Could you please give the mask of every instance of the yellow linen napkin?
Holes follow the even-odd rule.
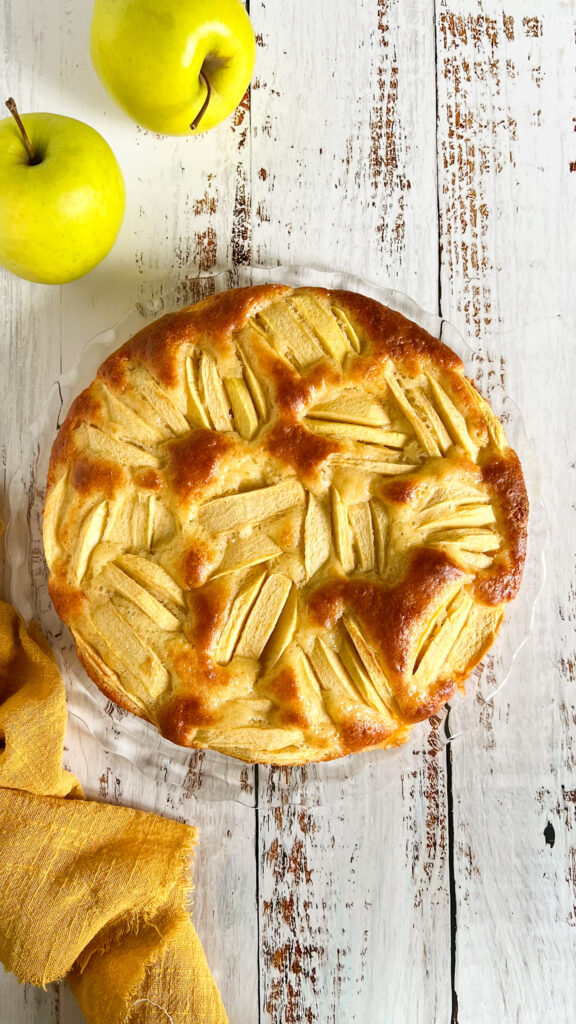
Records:
[[[37,627],[27,628],[12,607],[0,601],[0,900],[0,961],[21,980],[40,986],[66,977],[89,1024],[226,1024],[227,1018],[198,937],[186,912],[190,891],[190,867],[197,835],[194,828],[136,810],[84,800],[77,780],[61,766],[66,719],[64,688],[53,655]]]

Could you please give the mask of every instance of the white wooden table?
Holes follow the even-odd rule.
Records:
[[[295,263],[345,269],[406,292],[499,356],[476,363],[481,387],[509,390],[522,409],[539,454],[550,524],[546,582],[537,607],[535,630],[520,667],[493,707],[477,694],[475,729],[433,758],[424,743],[415,771],[356,801],[336,801],[319,810],[269,806],[287,783],[282,772],[242,769],[253,806],[202,800],[202,772],[178,798],[157,777],[155,810],[195,823],[201,830],[194,915],[233,1024],[515,1024],[568,1024],[576,1019],[576,563],[574,417],[576,306],[576,3],[562,0],[249,0],[258,41],[257,66],[249,97],[231,121],[198,140],[160,138],[138,129],[113,106],[97,79],[87,55],[91,0],[4,0],[1,13],[2,97],[14,94],[22,111],[47,110],[77,116],[98,128],[114,147],[127,178],[128,208],[121,236],[110,257],[86,278],[63,288],[36,286],[0,272],[5,324],[0,337],[0,496],[25,455],[22,437],[50,381],[75,361],[89,337],[109,326],[132,305],[160,297],[188,276],[237,263]],[[0,974],[0,1024],[79,1024],[80,1014],[64,984],[36,991]],[[90,796],[140,806],[140,780],[97,748],[75,743],[73,732],[66,756]]]

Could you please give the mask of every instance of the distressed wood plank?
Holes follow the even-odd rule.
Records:
[[[413,1020],[426,1024],[448,1019],[450,1003],[450,941],[447,908],[447,840],[444,761],[432,755],[436,738],[433,730],[428,745],[415,751],[414,770],[377,793],[369,788],[355,799],[345,799],[332,787],[326,787],[326,806],[316,808],[279,805],[295,782],[283,773],[260,769],[260,798],[273,806],[259,815],[259,847],[261,927],[261,1015],[264,1022],[349,1022]]]
[[[251,15],[259,42],[255,77],[252,88],[252,207],[254,260],[263,264],[293,263],[347,271],[410,294],[426,309],[437,309],[437,227],[433,5],[432,0],[416,0],[407,7],[396,0],[365,0],[336,6],[324,0],[311,4],[301,0],[283,6],[252,0]]]
[[[512,678],[491,704],[488,687],[477,695],[479,726],[453,746],[453,771],[457,948],[455,981],[460,1021],[503,1019],[520,1024],[535,1024],[544,1020],[571,1021],[576,983],[576,879],[574,871],[576,852],[576,696],[574,691],[576,651],[574,636],[576,581],[576,540],[574,526],[576,491],[572,432],[566,390],[549,401],[543,399],[541,382],[551,375],[559,382],[565,372],[565,338],[576,331],[576,317],[563,316],[506,334],[506,345],[522,352],[522,360],[516,362],[516,383],[530,413],[531,432],[537,437],[553,436],[556,450],[564,455],[547,464],[545,445],[538,450],[545,467],[544,493],[550,524],[545,587],[538,602],[534,633]],[[486,390],[493,367],[488,366],[480,378]]]
[[[477,338],[524,325],[572,307],[574,249],[568,229],[573,208],[574,180],[570,175],[574,149],[574,38],[572,5],[564,0],[528,5],[520,0],[511,0],[503,6],[493,0],[481,0],[473,14],[465,0],[440,0],[437,23],[439,102],[439,181],[442,252],[441,279],[443,314]]]
[[[486,392],[503,383],[530,414],[547,473],[553,544],[535,638],[518,675],[493,708],[478,697],[480,728],[452,748],[457,1020],[461,1022],[571,1020],[574,985],[575,819],[574,593],[572,391],[567,355],[574,333],[574,184],[576,162],[573,5],[567,0],[541,3],[437,0],[442,313],[491,349],[477,358],[477,374]],[[410,292],[424,307],[436,308],[438,295],[433,0],[273,4],[252,0],[251,13],[260,40],[253,93],[230,123],[196,140],[164,140],[133,128],[102,91],[86,57],[90,5],[8,0],[2,13],[5,77],[23,109],[52,109],[87,119],[111,141],[125,170],[131,195],[126,222],[113,255],[84,280],[62,289],[43,289],[0,273],[7,327],[0,340],[5,379],[0,430],[0,471],[7,480],[22,460],[22,431],[40,403],[45,383],[74,362],[88,337],[109,325],[133,303],[164,299],[185,275],[234,262],[305,262],[351,270]],[[261,1021],[411,1020],[421,1024],[450,1019],[450,924],[445,763],[422,749],[413,773],[378,794],[316,810],[270,806],[288,797],[295,780],[268,769],[260,771],[256,878],[254,811],[239,805],[204,804],[193,797],[203,772],[195,773],[189,792],[176,797],[158,778],[152,805],[201,827],[194,916],[234,1024],[258,1019],[256,890],[261,912]],[[94,795],[149,807],[149,786],[71,731],[68,760]],[[81,1024],[68,990],[30,991],[0,973],[2,1024]]]
[[[337,17],[332,3],[273,5],[251,2],[251,13],[260,42],[256,78],[252,92],[253,252],[256,261],[305,263],[348,270],[412,293],[422,305],[437,308],[437,226],[433,4],[420,0],[409,7],[395,0],[339,5]],[[413,1020],[425,1024],[448,1019],[450,1004],[450,936],[444,763],[421,749],[416,756],[413,778],[395,780],[386,790],[354,801],[342,799],[347,787],[327,788],[328,807],[272,806],[306,794],[306,781],[298,782],[299,774],[259,768],[259,841],[261,941],[261,1017],[262,1023]],[[383,984],[383,965],[392,985]],[[276,40],[286,40],[281,52]]]
[[[556,0],[546,5],[509,0],[504,6],[484,0],[472,13],[467,3],[442,0],[438,12],[440,203],[442,234],[442,313],[476,337],[479,347],[475,362],[479,385],[489,397],[508,390],[521,405],[541,462],[543,492],[551,519],[546,586],[538,605],[534,635],[509,686],[490,704],[488,690],[478,695],[478,729],[452,747],[456,940],[455,1005],[459,1022],[501,1020],[531,1024],[544,1020],[571,1021],[575,986],[575,758],[574,640],[576,539],[573,522],[576,492],[572,439],[574,370],[568,360],[575,331],[573,284],[576,255],[573,233],[576,201],[571,165],[576,151],[574,70],[576,21],[573,5]]]
[[[115,322],[134,304],[161,310],[165,298],[178,288],[180,300],[195,299],[194,287],[187,287],[185,279],[246,258],[242,253],[249,214],[247,187],[249,172],[248,103],[215,131],[190,140],[163,138],[137,128],[116,108],[95,75],[88,58],[88,35],[92,4],[54,0],[49,9],[35,0],[8,0],[0,14],[4,77],[22,110],[48,110],[81,118],[100,130],[115,151],[125,175],[128,201],[125,220],[116,246],[104,262],[83,279],[61,288],[45,288],[19,280],[0,269],[0,288],[7,327],[0,338],[2,412],[0,416],[0,505],[9,479],[23,463],[24,433],[41,405],[46,384],[75,363],[89,339]],[[211,803],[203,800],[203,759],[199,756],[189,792],[175,795],[159,776],[156,784],[133,774],[128,766],[72,732],[70,759],[89,795],[150,808],[150,786],[156,795],[152,809],[193,823],[200,829],[200,844],[195,867],[196,896],[193,916],[229,1011],[231,1024],[241,1024],[257,1016],[257,929],[254,855],[246,857],[246,850],[254,850],[255,812],[240,804]],[[0,975],[1,1024],[79,1024],[81,1018],[74,999],[64,986],[39,993],[19,986],[13,977]],[[230,763],[239,785],[251,786],[252,769]],[[8,594],[7,572],[0,543],[0,593]]]
[[[3,1018],[7,1024],[52,1024],[60,1024],[61,1020],[62,990],[65,986],[50,986],[46,991],[29,985],[19,985],[13,976],[5,972],[0,964],[0,995]],[[77,1017],[66,1021],[66,1024],[84,1024],[84,1019],[77,1009]]]

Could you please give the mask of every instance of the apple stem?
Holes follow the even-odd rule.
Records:
[[[208,79],[202,69],[201,69],[199,73],[200,78],[202,79],[206,86],[207,93],[203,104],[200,110],[190,125],[192,131],[196,130],[201,121],[202,118],[205,113],[209,103],[211,95],[211,87]]]
[[[28,136],[20,116],[14,99],[10,97],[5,104],[15,120],[21,133],[23,141],[29,157],[29,163],[33,165],[37,164],[39,162],[37,158],[33,147]]]

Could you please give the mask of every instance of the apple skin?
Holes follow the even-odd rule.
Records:
[[[91,31],[91,58],[97,73],[110,94],[137,123],[157,133],[171,135],[189,135],[207,131],[222,121],[238,106],[249,84],[255,61],[255,39],[250,20],[240,0],[95,0]],[[195,131],[189,127],[201,109],[207,94],[207,88],[200,76],[201,69],[209,80],[211,88],[210,101]]]
[[[99,133],[83,122],[57,114],[33,113],[21,117],[39,163],[31,164],[19,129],[12,116],[0,121],[0,263],[13,273],[28,280],[46,284],[62,284],[83,276],[104,258],[113,245],[121,225],[125,208],[125,189],[122,174],[113,152]]]

